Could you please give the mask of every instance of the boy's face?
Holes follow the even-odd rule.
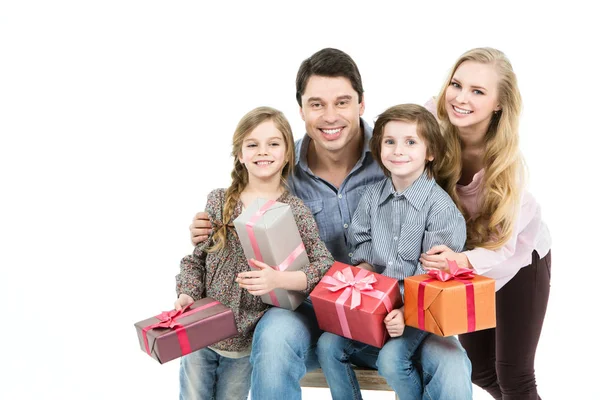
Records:
[[[360,138],[361,133],[360,124],[360,118],[364,111],[364,95],[362,103],[358,102],[359,95],[353,88],[349,80],[344,77],[326,77],[314,75],[309,78],[301,99],[302,105],[300,109],[301,118],[305,121],[307,134],[314,141],[316,146],[330,152],[338,152],[342,150],[352,141]]]
[[[417,124],[412,122],[396,121],[390,121],[385,125],[382,136],[381,157],[384,166],[391,174],[392,180],[397,190],[402,190],[409,186],[423,173],[426,162],[433,160],[433,156],[427,156],[427,143],[417,135]]]

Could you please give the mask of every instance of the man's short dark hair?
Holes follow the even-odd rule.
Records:
[[[304,60],[299,68],[296,80],[296,97],[299,105],[302,107],[301,98],[306,88],[307,83],[310,77],[314,75],[326,77],[344,77],[349,80],[353,88],[358,94],[358,102],[361,103],[363,96],[363,89],[361,76],[356,64],[349,55],[340,50],[332,48],[326,48],[317,52],[310,57]]]

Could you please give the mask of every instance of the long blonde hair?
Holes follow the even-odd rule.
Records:
[[[515,227],[515,216],[518,210],[524,176],[524,165],[519,149],[518,125],[521,108],[521,97],[517,84],[517,79],[509,60],[501,51],[491,48],[476,48],[466,52],[456,62],[439,94],[437,106],[438,117],[447,143],[447,153],[445,159],[444,176],[440,177],[440,183],[453,199],[458,199],[456,187],[462,173],[462,145],[458,129],[450,123],[445,106],[446,90],[459,66],[466,61],[492,65],[498,74],[498,102],[501,108],[493,115],[484,138],[485,143],[483,187],[479,214],[467,217],[467,248],[481,247],[494,250],[500,248],[509,240]],[[464,212],[464,206],[458,205]]]
[[[282,112],[270,107],[259,107],[252,110],[242,117],[236,128],[233,136],[232,151],[232,155],[234,158],[234,167],[231,175],[232,183],[225,193],[222,220],[222,225],[218,226],[213,235],[213,244],[207,251],[214,252],[225,248],[228,227],[232,229],[232,217],[236,206],[240,198],[240,195],[248,183],[248,172],[244,165],[240,162],[239,157],[241,154],[243,141],[247,135],[251,133],[255,128],[264,122],[271,120],[282,134],[286,150],[286,162],[283,168],[281,178],[281,182],[283,186],[287,187],[287,179],[292,172],[295,164],[295,156],[292,130],[288,121]]]

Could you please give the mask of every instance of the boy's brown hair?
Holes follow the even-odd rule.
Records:
[[[441,133],[439,124],[433,114],[423,107],[415,104],[401,104],[389,108],[377,117],[373,131],[373,135],[370,141],[370,147],[373,158],[377,161],[386,176],[390,177],[390,172],[384,165],[381,158],[381,151],[384,129],[386,124],[392,121],[401,121],[409,123],[416,123],[418,137],[425,141],[427,148],[427,157],[433,156],[433,161],[427,161],[425,166],[428,176],[437,180],[440,174],[440,170],[445,152],[445,141]]]

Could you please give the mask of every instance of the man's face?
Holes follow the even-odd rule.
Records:
[[[309,78],[301,98],[302,104],[300,111],[301,117],[305,122],[307,134],[313,139],[316,146],[327,151],[335,153],[343,150],[350,142],[359,138],[361,134],[360,125],[360,118],[364,111],[364,95],[362,103],[358,102],[359,95],[353,88],[349,80],[344,77],[326,77],[314,75]]]

